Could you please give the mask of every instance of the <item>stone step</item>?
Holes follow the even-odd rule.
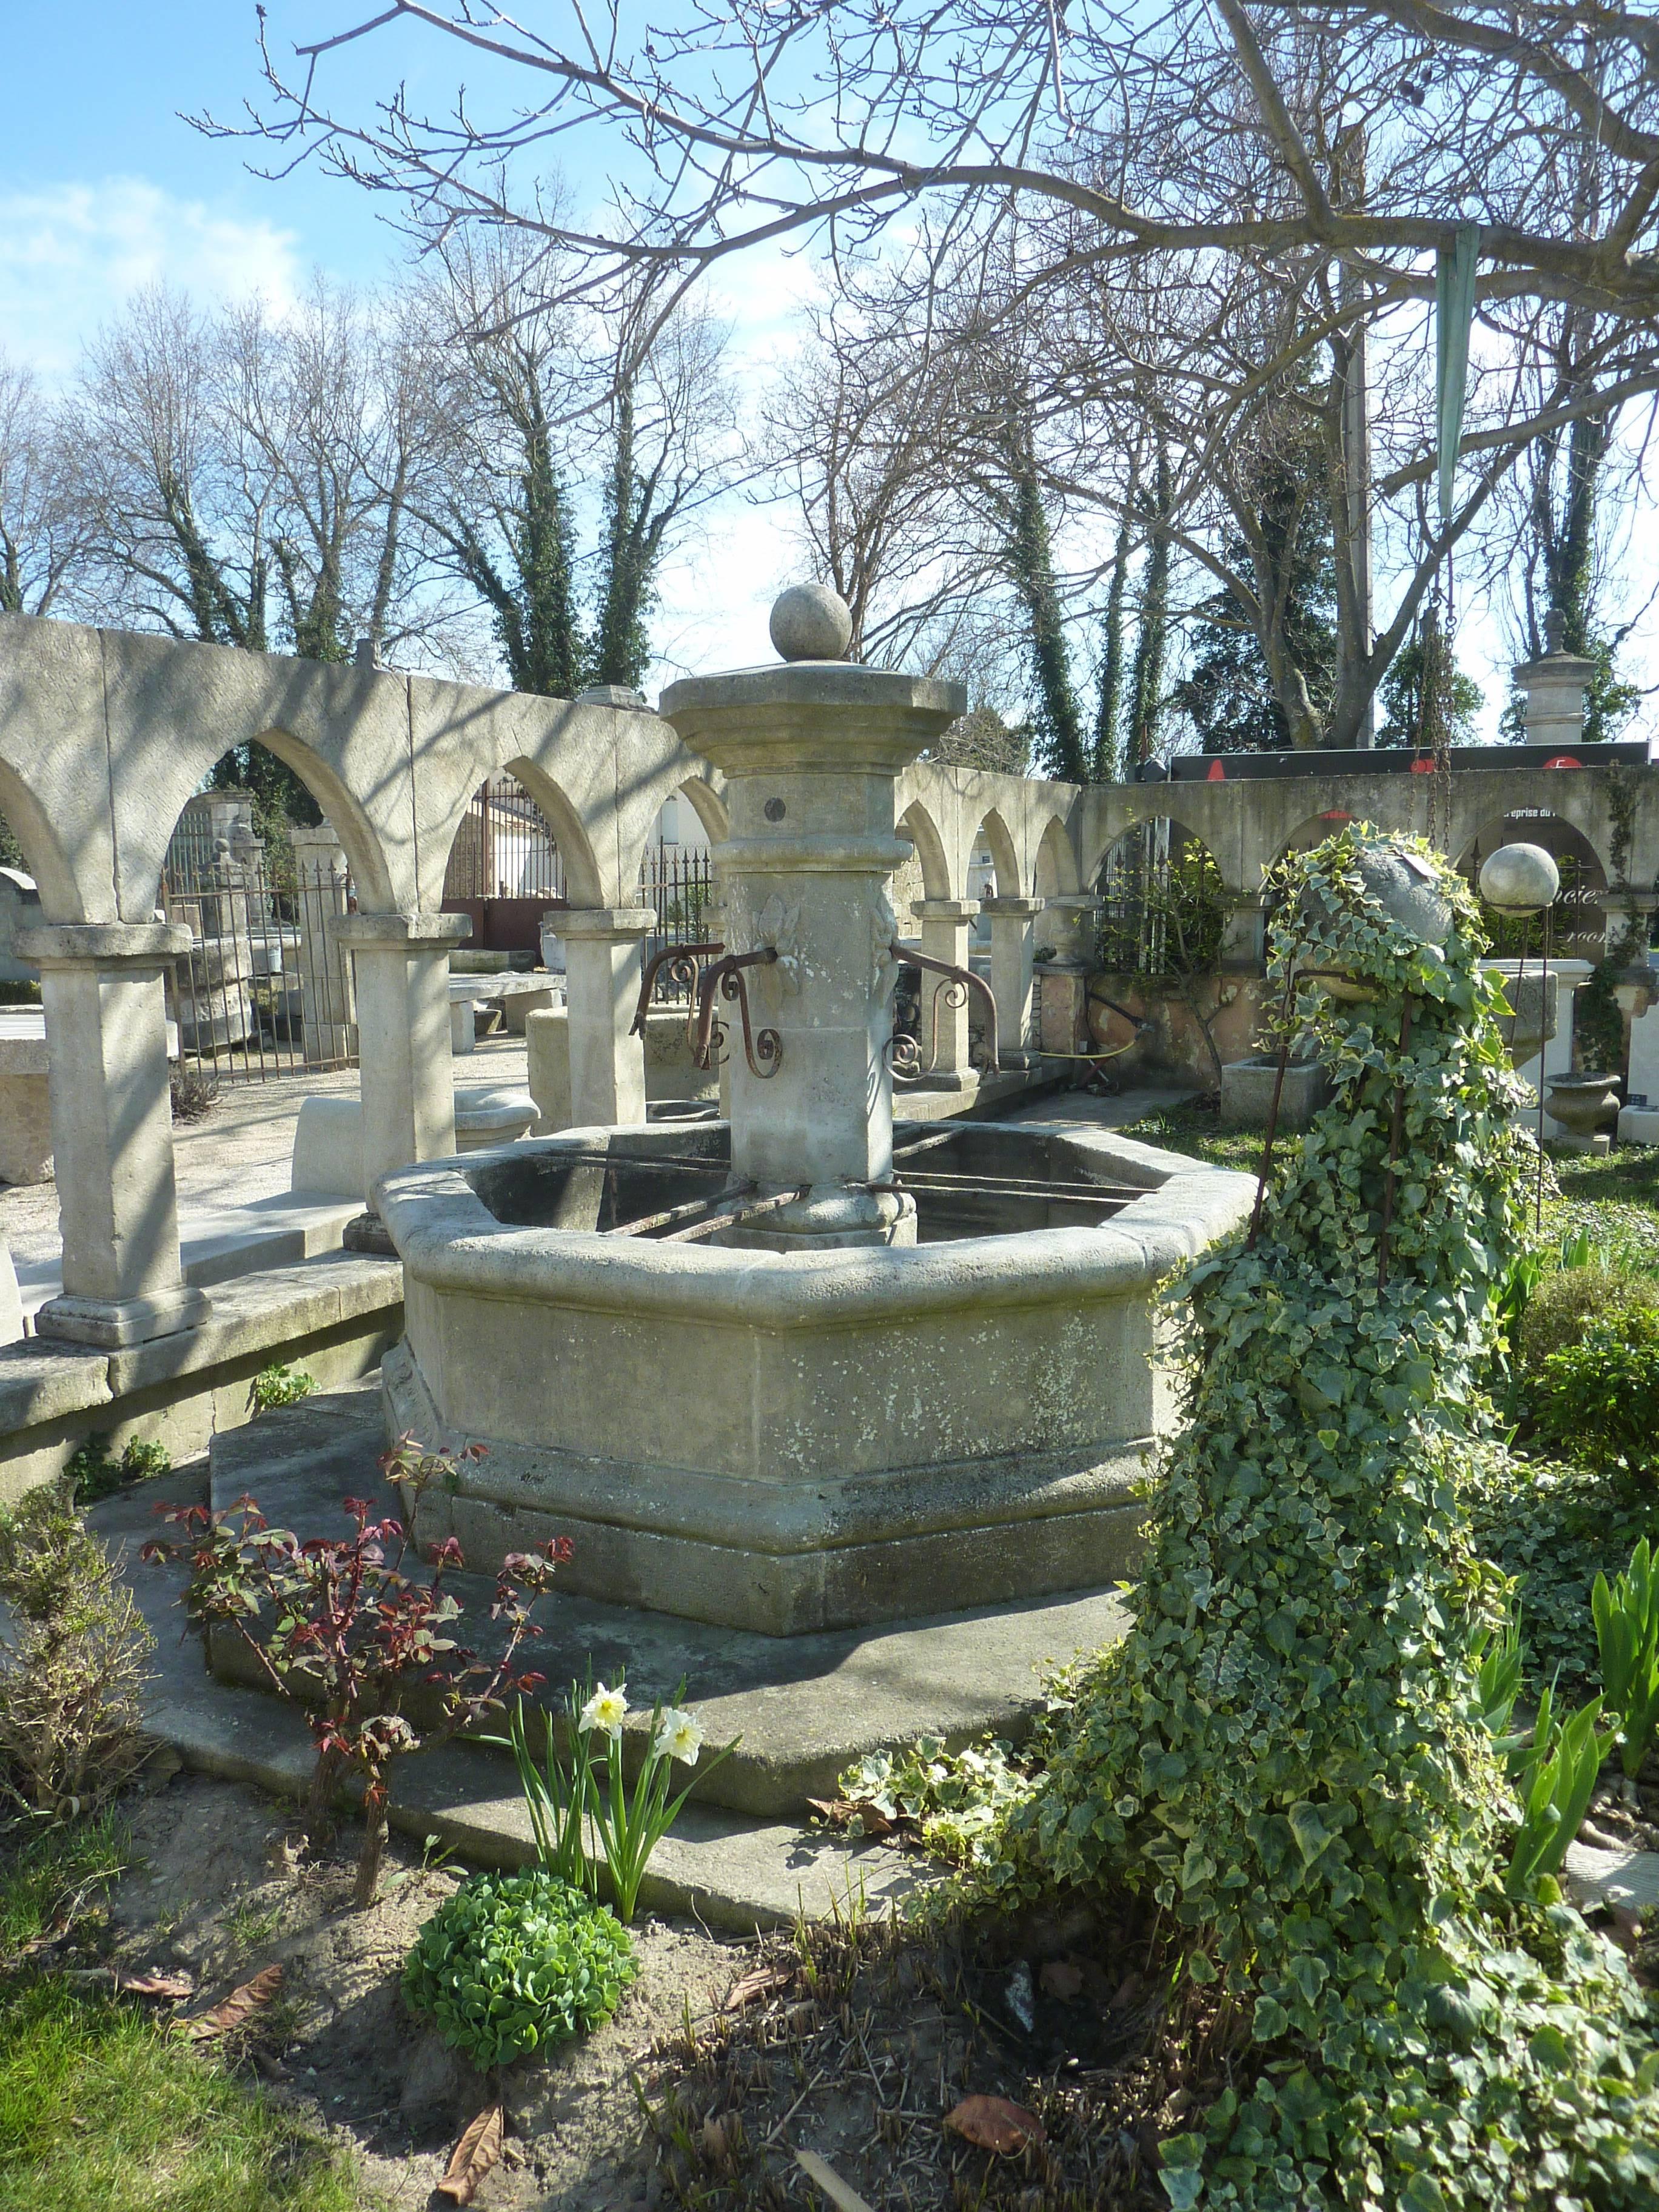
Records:
[[[758,1820],[720,1807],[689,1804],[657,1849],[641,1888],[641,1906],[659,1914],[695,1917],[713,1928],[744,1934],[847,1911],[849,1897],[876,1909],[901,1902],[932,1877],[924,1862],[884,1847],[814,1831],[803,1820]],[[189,1767],[253,1786],[292,1802],[303,1800],[313,1765],[313,1743],[303,1714],[271,1695],[223,1683],[204,1668],[198,1641],[179,1633],[182,1570],[139,1563],[138,1545],[155,1531],[154,1508],[158,1502],[203,1502],[206,1485],[184,1471],[124,1492],[88,1513],[89,1523],[123,1553],[127,1573],[157,1643],[144,1698],[147,1725]],[[517,1868],[534,1862],[531,1832],[512,1767],[501,1756],[458,1743],[402,1760],[395,1771],[389,1817],[394,1827],[417,1838],[434,1837],[469,1867]]]
[[[736,1745],[699,1786],[699,1798],[755,1818],[800,1817],[808,1798],[833,1796],[838,1774],[861,1756],[933,1734],[957,1747],[988,1732],[1018,1741],[1043,1708],[1042,1671],[1126,1634],[1129,1621],[1119,1592],[1111,1589],[864,1628],[776,1638],[556,1592],[537,1608],[545,1632],[528,1648],[526,1663],[548,1677],[542,1696],[561,1706],[570,1681],[625,1680],[635,1706],[672,1698],[683,1680],[711,1750]],[[341,1502],[347,1495],[375,1498],[377,1512],[399,1510],[380,1484],[376,1462],[385,1448],[377,1392],[365,1387],[315,1396],[213,1441],[210,1495],[216,1509],[251,1493],[268,1522],[308,1537],[348,1532]],[[461,1635],[488,1657],[498,1632],[487,1619],[493,1578],[459,1573],[450,1584],[464,1605]],[[216,1645],[216,1668],[234,1682],[254,1680],[253,1662],[235,1638]]]

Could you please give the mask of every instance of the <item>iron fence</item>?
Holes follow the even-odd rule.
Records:
[[[639,903],[654,909],[658,926],[645,941],[647,963],[658,952],[680,945],[708,942],[714,933],[714,886],[711,859],[708,851],[660,844],[646,854],[639,882]],[[653,994],[657,1003],[688,1003],[691,991],[685,981],[673,979],[665,969]]]
[[[166,921],[189,928],[193,944],[167,973],[167,1007],[176,1065],[185,1073],[219,1082],[263,1080],[302,1072],[327,1072],[356,1065],[357,1039],[349,954],[338,935],[338,923],[356,908],[353,887],[344,868],[295,860],[285,848],[274,851],[246,832],[230,840],[201,834],[201,818],[187,811],[167,851],[160,900]]]

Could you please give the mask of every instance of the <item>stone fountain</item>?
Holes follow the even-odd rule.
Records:
[[[848,663],[845,607],[810,586],[784,594],[772,617],[781,664],[673,684],[660,707],[685,744],[725,775],[731,835],[714,850],[725,934],[706,954],[690,1020],[699,1052],[727,1059],[730,1121],[586,1129],[400,1170],[380,1180],[376,1203],[405,1267],[406,1336],[383,1368],[388,1428],[433,1444],[488,1448],[422,1508],[422,1537],[457,1534],[475,1568],[553,1533],[575,1540],[562,1587],[589,1597],[781,1638],[1097,1588],[1132,1567],[1143,1509],[1132,1494],[1161,1418],[1152,1356],[1156,1284],[1248,1212],[1255,1182],[1098,1130],[1036,1122],[894,1128],[894,987],[901,956],[888,884],[908,848],[894,827],[897,775],[964,707],[957,686]]]

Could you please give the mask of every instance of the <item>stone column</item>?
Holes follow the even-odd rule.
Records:
[[[643,1039],[630,1034],[642,975],[644,938],[656,927],[656,914],[650,908],[569,908],[559,919],[566,956],[571,1127],[642,1125],[646,1120]]]
[[[974,1079],[969,1049],[969,1003],[952,1006],[944,996],[951,988],[946,980],[923,971],[921,975],[920,1039],[925,1060],[932,1047],[937,1018],[937,1050],[933,1056],[933,1079],[939,1088],[969,1088]],[[925,899],[915,903],[915,911],[921,925],[921,950],[926,955],[963,969],[968,965],[969,927],[980,910],[979,901]]]
[[[19,950],[40,968],[49,1058],[48,1085],[63,1244],[63,1293],[41,1309],[34,1324],[40,1334],[116,1349],[198,1326],[209,1311],[205,1297],[184,1283],[180,1261],[166,1031],[164,969],[191,949],[191,931],[180,926],[148,923],[42,927],[22,933]]]
[[[1546,619],[1547,651],[1540,659],[1513,666],[1513,680],[1524,694],[1525,743],[1568,750],[1583,741],[1584,692],[1594,673],[1595,664],[1587,658],[1565,653],[1561,648],[1562,618],[1553,614]]]
[[[844,663],[852,623],[844,605],[822,586],[800,586],[783,594],[772,611],[772,636],[787,665],[681,681],[664,692],[660,710],[684,742],[726,775],[731,833],[713,849],[723,899],[723,938],[731,956],[774,955],[744,969],[756,1039],[756,1066],[745,1060],[738,1007],[720,1005],[730,1042],[733,1177],[766,1194],[805,1192],[757,1226],[728,1232],[727,1241],[793,1249],[915,1241],[914,1200],[892,1188],[891,1079],[886,1054],[891,1030],[896,926],[888,884],[911,849],[896,833],[895,781],[901,770],[964,708],[960,687]]]
[[[471,933],[468,916],[438,913],[358,914],[341,919],[337,933],[351,955],[356,977],[365,1198],[372,1212],[374,1182],[386,1172],[426,1158],[447,1157],[455,1151],[448,987],[449,951]]]
[[[1219,968],[1224,972],[1261,972],[1265,965],[1266,902],[1260,892],[1253,894],[1229,894],[1220,951]]]
[[[1042,912],[1042,902],[1035,898],[993,896],[981,901],[981,910],[989,920],[991,941],[991,982],[998,1013],[1000,1062],[1006,1069],[1029,1066],[1035,1056],[1032,1041],[1034,982],[1035,920]]]

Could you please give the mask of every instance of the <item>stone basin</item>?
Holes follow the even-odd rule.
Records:
[[[1162,1277],[1248,1214],[1255,1180],[1103,1132],[1058,1125],[966,1123],[924,1146],[919,1132],[896,1133],[896,1170],[916,1206],[916,1244],[771,1251],[611,1231],[719,1189],[730,1150],[726,1124],[582,1130],[396,1171],[377,1185],[376,1202],[404,1265],[407,1335],[383,1368],[388,1428],[432,1446],[485,1445],[444,1494],[428,1493],[416,1522],[423,1540],[456,1534],[474,1569],[556,1534],[575,1544],[560,1586],[584,1595],[778,1636],[868,1624],[1096,1587],[1130,1571],[1145,1510],[1133,1493],[1159,1422],[1152,1355],[1154,1289]]]

